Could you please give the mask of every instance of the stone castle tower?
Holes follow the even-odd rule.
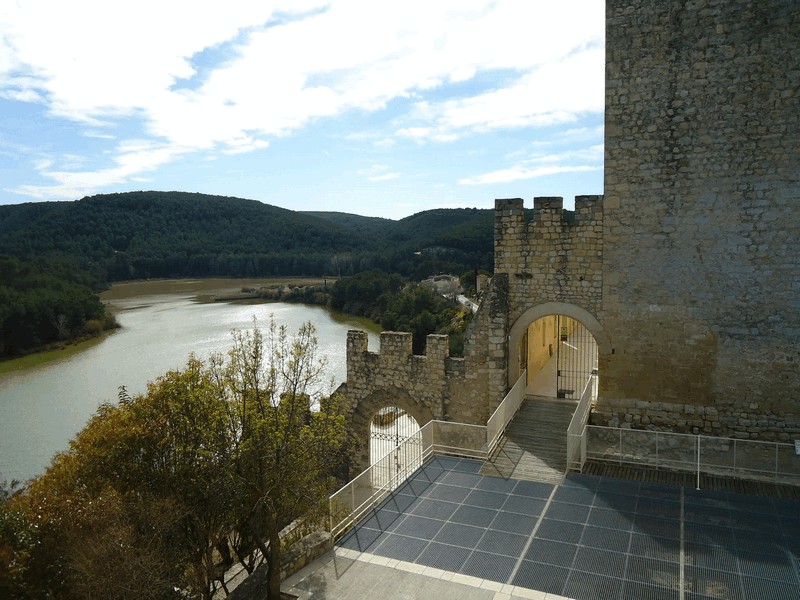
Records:
[[[739,437],[786,440],[800,437],[800,42],[800,9],[794,0],[606,0],[605,194],[576,198],[574,213],[563,211],[561,198],[535,198],[533,219],[526,223],[522,199],[496,201],[495,272],[465,344],[465,357],[425,356],[425,368],[407,369],[412,357],[370,358],[365,343],[354,338],[348,344],[348,394],[354,414],[401,389],[410,412],[432,414],[437,418],[482,424],[523,370],[530,326],[547,315],[562,315],[586,326],[596,341],[600,387],[593,422]]]
[[[603,300],[597,316],[612,343],[612,354],[601,359],[601,411],[641,414],[637,401],[667,403],[675,414],[697,414],[690,405],[713,407],[703,427],[733,433],[780,432],[780,425],[800,412],[800,128],[800,8],[793,0],[709,0],[637,1],[608,0],[606,22],[605,196],[603,203]]]

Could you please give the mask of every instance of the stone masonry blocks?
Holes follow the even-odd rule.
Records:
[[[386,402],[401,402],[418,415],[483,424],[506,393],[511,327],[531,308],[550,303],[574,306],[592,315],[608,340],[607,349],[600,351],[599,399],[591,420],[596,423],[751,438],[784,440],[800,438],[800,153],[796,152],[800,131],[800,13],[795,0],[606,0],[605,168],[603,196],[576,196],[574,211],[564,210],[561,197],[534,197],[532,215],[528,221],[522,198],[495,200],[494,275],[482,293],[480,306],[466,337],[463,360],[448,357],[446,338],[430,336],[426,356],[412,356],[410,334],[383,332],[380,353],[368,353],[365,333],[348,333],[346,392],[353,420]]]

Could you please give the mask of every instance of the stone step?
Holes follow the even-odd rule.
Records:
[[[481,474],[552,483],[562,482],[566,469],[566,431],[578,401],[547,398],[536,396],[528,396],[525,400],[489,459],[482,467]]]

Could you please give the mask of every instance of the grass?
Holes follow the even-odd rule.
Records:
[[[338,311],[331,309],[327,309],[333,320],[339,323],[350,324],[378,334],[383,331],[382,327],[378,324],[365,317],[362,317]]]
[[[0,360],[0,376],[11,372],[30,369],[67,359],[76,354],[88,349],[102,341],[111,332],[105,332],[94,338],[74,343],[67,343],[63,346],[58,348],[45,350],[13,358]]]

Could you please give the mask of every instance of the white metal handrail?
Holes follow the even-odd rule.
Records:
[[[454,455],[483,459],[487,459],[486,438],[486,426],[440,421],[429,421],[416,433],[329,497],[330,532],[335,540],[402,484],[433,454]],[[406,459],[402,464],[396,459],[401,456]]]
[[[581,452],[583,433],[584,429],[588,422],[593,400],[596,395],[597,376],[593,374],[588,379],[567,430],[567,468],[569,469],[582,466],[584,459]]]
[[[696,474],[698,489],[701,474],[742,477],[750,479],[800,485],[800,459],[793,444],[758,440],[751,440],[658,431],[616,428],[586,425],[580,438],[586,449],[581,458],[580,469],[587,459],[692,472]]]
[[[527,371],[523,370],[521,375],[501,402],[487,422],[487,452],[491,454],[508,425],[515,415],[524,401],[527,384]]]

